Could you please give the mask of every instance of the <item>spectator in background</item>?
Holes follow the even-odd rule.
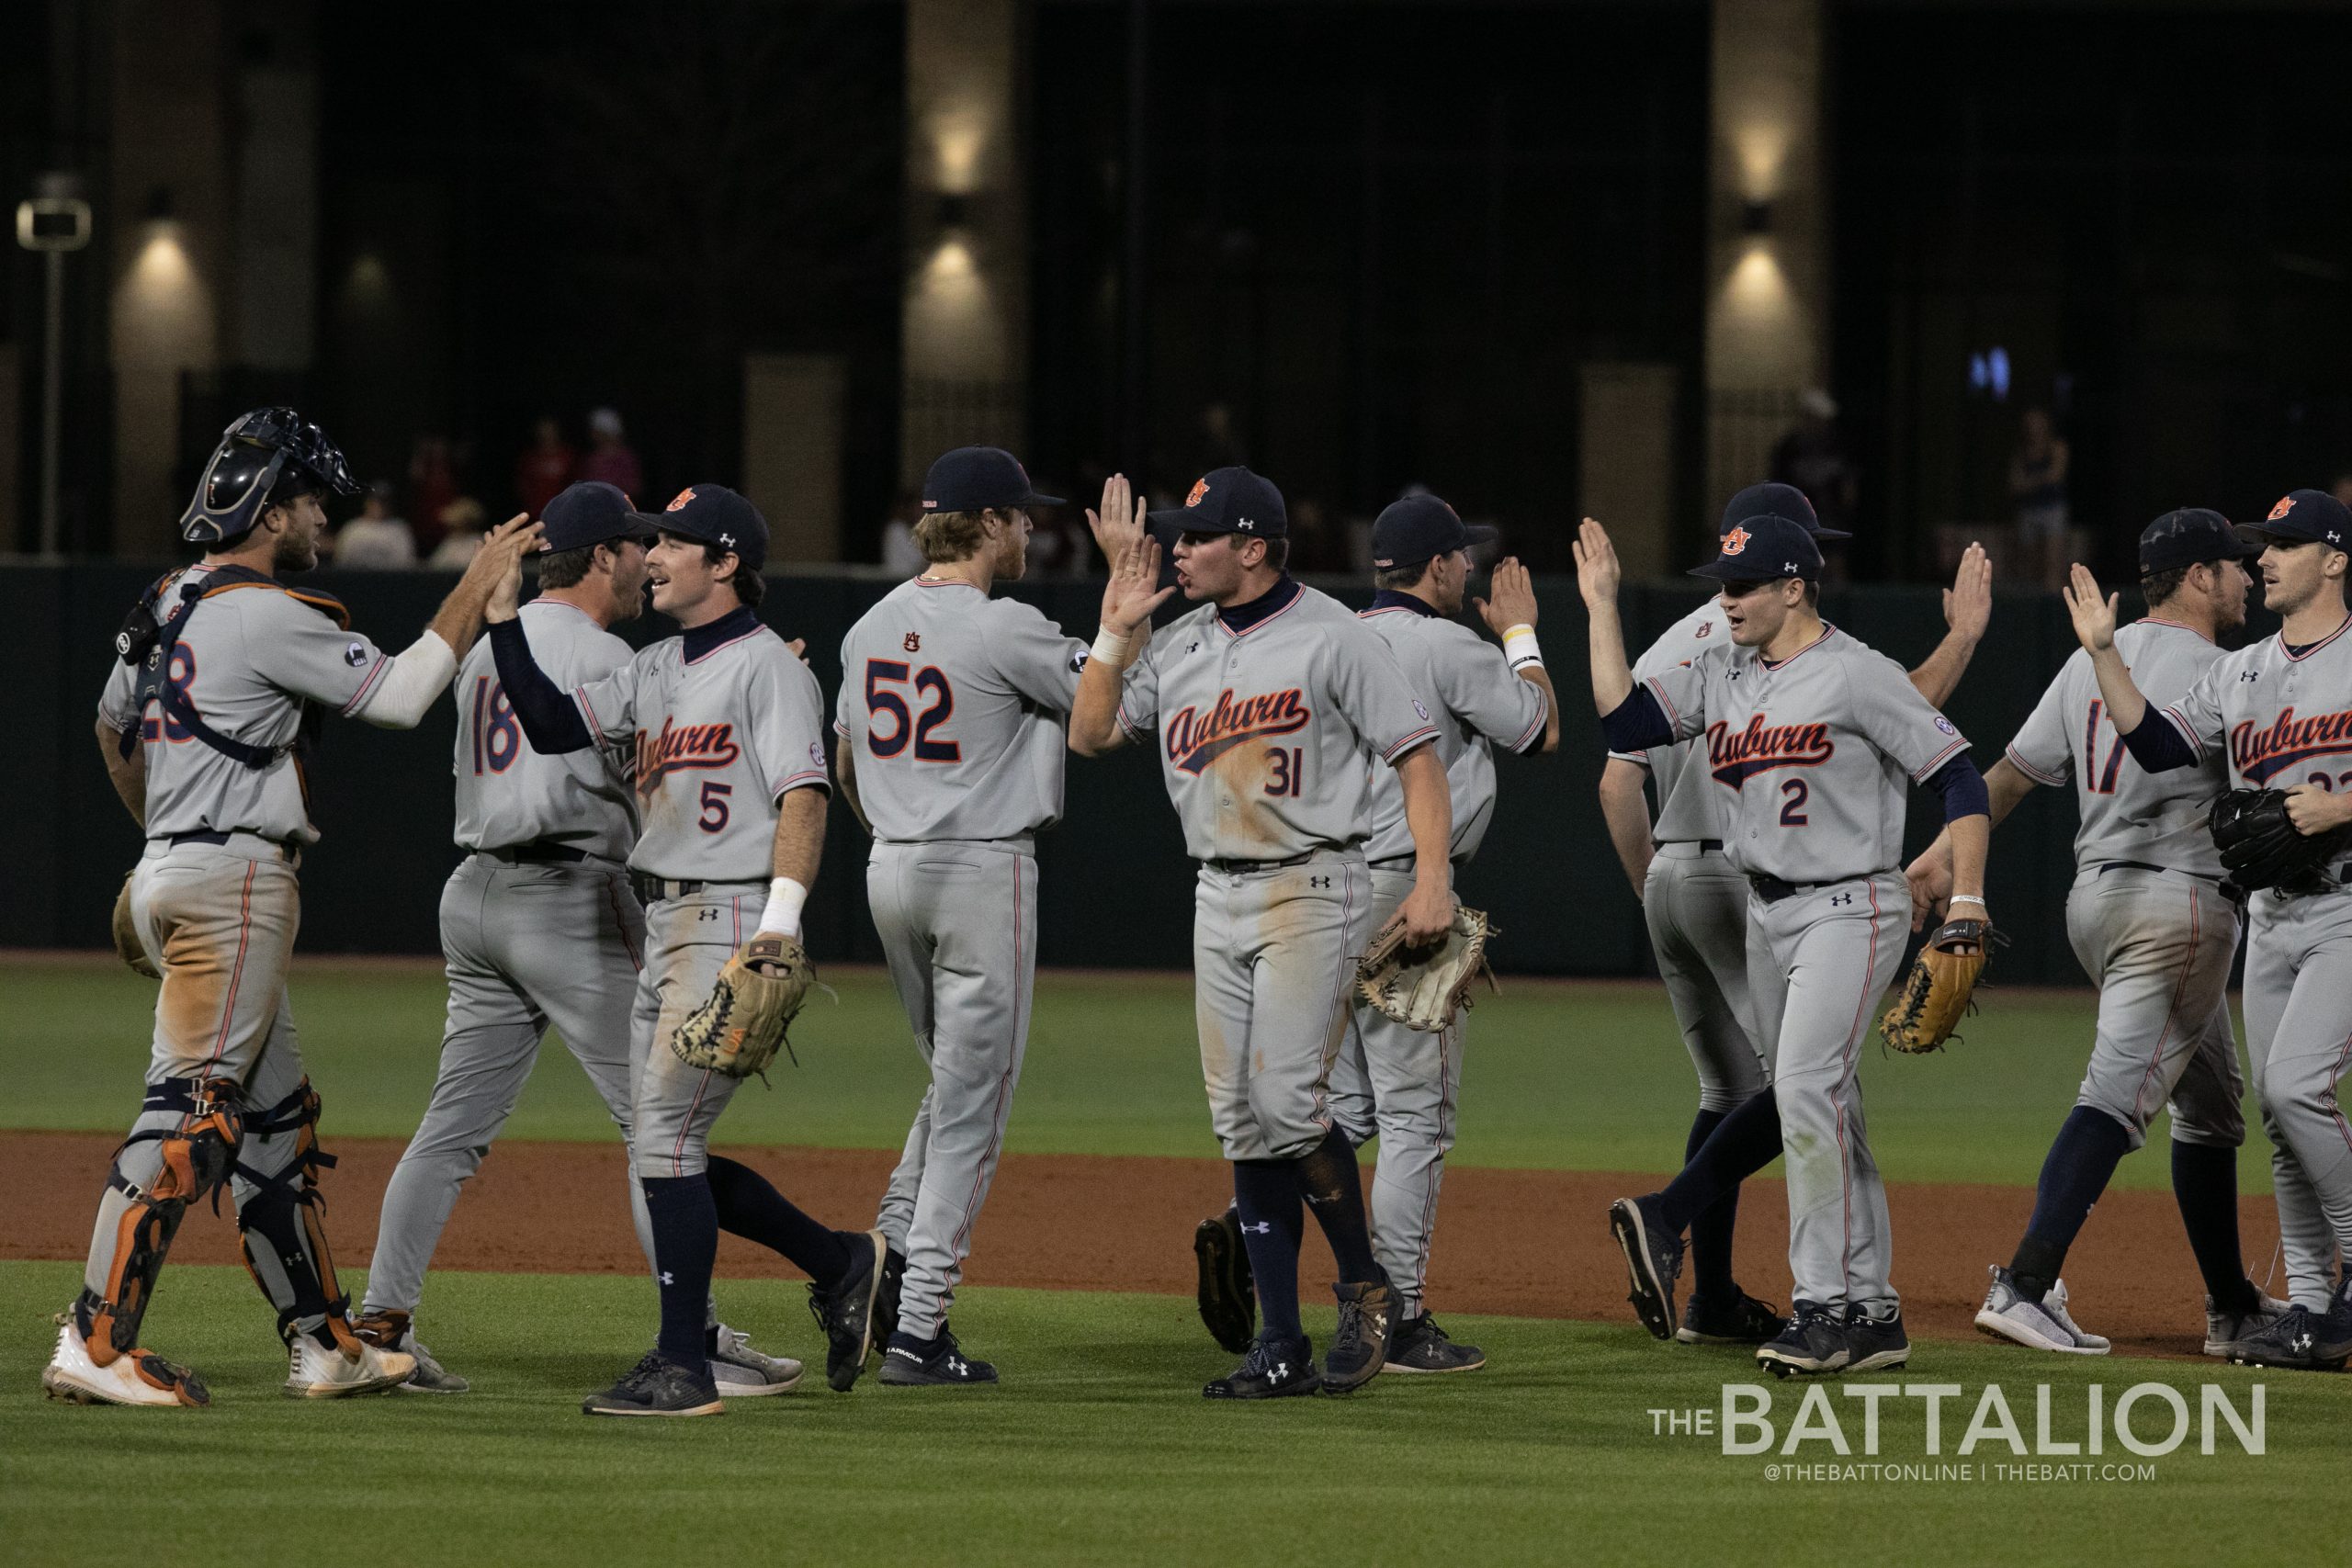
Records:
[[[535,422],[533,443],[517,457],[514,474],[515,498],[520,510],[537,519],[550,500],[571,482],[578,455],[563,441],[558,419],[544,414]]]
[[[621,417],[613,408],[600,407],[591,413],[589,423],[593,446],[579,463],[577,479],[611,484],[634,500],[640,500],[644,478],[639,455],[626,443]]]
[[[1770,479],[1797,488],[1813,502],[1820,526],[1849,532],[1859,493],[1858,469],[1845,450],[1838,424],[1838,406],[1827,391],[1815,388],[1805,390],[1799,398],[1800,422],[1776,444],[1771,456]]]
[[[415,539],[407,522],[394,513],[392,507],[393,490],[390,483],[379,479],[368,487],[360,514],[342,526],[333,537],[332,562],[336,568],[357,570],[399,570],[413,567],[416,561]]]
[[[464,571],[481,545],[486,521],[484,510],[479,502],[469,497],[458,497],[447,506],[440,516],[443,536],[424,564],[430,570]]]
[[[418,550],[429,552],[441,540],[441,513],[459,493],[452,445],[444,435],[424,434],[416,438],[408,471],[410,511],[415,520],[413,530]]]
[[[2335,498],[2348,507],[2352,509],[2352,471],[2338,475],[2333,483],[2331,491]]]
[[[879,561],[895,577],[910,578],[923,573],[929,559],[914,540],[913,525],[921,511],[921,498],[915,491],[900,491],[881,530]]]
[[[2019,445],[2011,460],[2008,479],[2022,558],[2031,563],[2044,587],[2056,590],[2067,580],[2070,515],[2067,492],[2070,461],[2069,444],[2056,436],[2049,412],[2040,407],[2028,407],[2021,415]]]

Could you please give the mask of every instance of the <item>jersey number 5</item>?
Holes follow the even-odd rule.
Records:
[[[876,758],[894,758],[906,750],[910,739],[916,761],[952,763],[960,761],[960,744],[937,734],[954,714],[954,698],[951,682],[938,668],[927,666],[910,675],[919,700],[926,696],[931,700],[919,716],[911,714],[907,700],[897,688],[910,682],[910,666],[902,661],[868,660],[865,670],[865,691],[869,712],[868,750]],[[878,726],[886,714],[891,724],[887,735]]]

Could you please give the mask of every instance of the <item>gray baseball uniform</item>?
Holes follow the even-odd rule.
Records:
[[[1037,874],[1032,836],[1057,822],[1062,810],[1068,719],[1085,651],[1032,607],[959,581],[917,579],[899,585],[854,624],[843,639],[836,728],[854,756],[857,794],[875,834],[867,876],[869,903],[894,983],[931,1077],[876,1223],[905,1258],[899,1330],[927,1341],[944,1324],[997,1162],[1025,1048],[1035,967]]]
[[[2352,866],[2338,868],[2333,891],[2299,897],[2267,889],[2252,896],[2244,998],[2252,1076],[2270,1137],[2284,1255],[2294,1301],[2315,1312],[2326,1309],[2336,1256],[2352,1256],[2352,1132],[2338,1107],[2336,1083],[2348,1059],[2345,1021],[2352,1016]],[[2183,696],[2150,713],[2161,713],[2203,758],[2225,756],[2233,783],[2252,789],[2309,783],[2331,790],[2352,789],[2352,620],[2326,638],[2291,652],[2278,635],[2216,660]]]
[[[2030,779],[2055,787],[2074,783],[2080,815],[2075,848],[2077,874],[2067,900],[2068,933],[2079,961],[2100,987],[2095,1044],[2075,1103],[2104,1111],[2127,1128],[2133,1149],[2143,1145],[2148,1123],[2170,1096],[2175,1141],[2233,1148],[2243,1143],[2242,1084],[2226,989],[2239,934],[2238,910],[2220,891],[2222,866],[2205,823],[2210,803],[2222,786],[2223,764],[2216,753],[2200,768],[2150,773],[2130,758],[2105,710],[2088,653],[2078,650],[2061,671],[2006,750],[2009,762]],[[2120,629],[2116,643],[2143,694],[2158,705],[2179,699],[2222,653],[2201,632],[2152,616]]]
[[[1754,649],[1722,644],[1645,681],[1679,739],[1705,735],[1708,772],[1732,792],[1724,816],[1726,857],[1753,882],[1747,934],[1753,1016],[1776,1089],[1783,1137],[1791,1224],[1790,1260],[1796,1299],[1829,1306],[1892,1302],[1891,1242],[1883,1185],[1869,1146],[1856,1068],[1874,1003],[1902,960],[1910,901],[1898,865],[1908,782],[1924,781],[1967,749],[1958,730],[1918,694],[1899,665],[1827,625],[1815,642],[1776,664]]]
[[[1647,769],[1658,807],[1651,832],[1656,848],[1644,880],[1643,911],[1664,987],[1699,1078],[1701,1107],[1725,1113],[1750,1099],[1770,1081],[1751,1025],[1747,950],[1748,883],[1724,853],[1723,791],[1690,742],[1611,755]],[[1658,637],[1632,668],[1640,681],[1687,663],[1707,649],[1729,642],[1720,600],[1713,596]]]
[[[1357,1145],[1377,1134],[1381,1144],[1369,1204],[1374,1252],[1397,1294],[1401,1319],[1421,1314],[1444,1156],[1453,1145],[1463,1056],[1463,1018],[1435,1034],[1408,1029],[1356,1000],[1342,1052],[1330,1072],[1329,1105],[1334,1118]],[[1516,675],[1500,648],[1408,595],[1388,593],[1359,617],[1383,637],[1420,705],[1437,718],[1436,753],[1447,771],[1453,816],[1451,857],[1457,865],[1474,855],[1491,818],[1496,797],[1495,743],[1520,752],[1542,745],[1549,709],[1541,690]],[[1374,828],[1367,845],[1372,891],[1369,925],[1375,932],[1392,917],[1415,886],[1414,852],[1401,786],[1391,766],[1370,762]]]
[[[235,1078],[245,1089],[245,1133],[232,1188],[251,1269],[285,1327],[313,1335],[342,1325],[345,1306],[314,1206],[317,1100],[305,1074],[285,982],[300,917],[299,852],[320,837],[309,818],[295,747],[313,712],[355,713],[389,671],[390,659],[348,626],[336,602],[254,576],[198,566],[167,578],[151,593],[160,621],[179,605],[182,587],[213,581],[182,627],[164,678],[185,694],[204,724],[229,739],[277,752],[257,769],[217,750],[160,708],[136,712],[137,673],[119,662],[110,672],[97,711],[110,728],[139,731],[146,772],[145,852],[130,883],[131,913],[143,946],[164,973],[155,1014],[146,1103],[116,1162],[119,1179],[144,1190],[161,1169],[159,1137],[180,1125],[183,1107],[170,1102],[202,1078]],[[85,1279],[86,1290],[103,1297],[129,1199],[111,1184],[101,1199]]]
[[[628,1142],[631,1123],[629,1021],[646,923],[622,864],[637,840],[637,812],[623,750],[546,755],[530,747],[500,683],[487,638],[471,649],[457,673],[456,841],[469,852],[447,879],[439,910],[449,995],[439,1066],[427,1110],[387,1185],[364,1306],[415,1313],[432,1257],[464,1183],[472,1177],[519,1099],[551,1021],[585,1071]],[[536,662],[565,689],[606,677],[630,661],[631,649],[576,605],[542,597],[520,611]],[[652,1241],[641,1189],[625,1158],[622,1170],[639,1241],[651,1267]]]
[[[1204,605],[1158,631],[1125,676],[1117,722],[1133,739],[1157,731],[1163,779],[1197,862],[1194,943],[1197,1021],[1213,1125],[1229,1160],[1288,1159],[1310,1154],[1329,1133],[1328,1077],[1346,1030],[1351,961],[1369,943],[1372,897],[1363,848],[1374,828],[1373,790],[1364,752],[1387,764],[1437,738],[1437,728],[1379,636],[1330,597],[1288,580],[1231,624],[1214,605]]]
[[[767,897],[779,801],[796,788],[829,789],[820,692],[814,677],[786,643],[746,608],[694,633],[656,642],[604,678],[572,683],[570,694],[591,736],[605,745],[631,744],[642,832],[628,862],[649,898],[646,950],[631,1011],[633,1158],[639,1177],[684,1177],[707,1170],[707,1136],[741,1080],[683,1064],[669,1046],[676,1029],[708,998],[720,967],[753,934]]]

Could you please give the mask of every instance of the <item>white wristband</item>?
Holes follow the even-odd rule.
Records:
[[[801,913],[809,890],[792,878],[780,876],[773,879],[767,901],[756,928],[760,931],[776,931],[797,939],[801,932]]]
[[[1515,671],[1529,665],[1542,665],[1544,661],[1533,626],[1521,623],[1509,626],[1503,635],[1503,647],[1511,667]]]
[[[1954,894],[1949,897],[1948,904],[1970,904],[1981,908],[1988,908],[1984,898],[1978,896]]]
[[[1117,634],[1104,625],[1099,629],[1091,649],[1090,658],[1102,661],[1114,669],[1123,668],[1132,634]]]

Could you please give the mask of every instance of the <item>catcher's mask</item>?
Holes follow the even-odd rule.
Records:
[[[311,493],[356,494],[359,491],[344,456],[319,427],[290,408],[280,406],[250,411],[231,423],[206,467],[178,526],[183,540],[217,547],[249,533],[266,505],[287,503]]]

